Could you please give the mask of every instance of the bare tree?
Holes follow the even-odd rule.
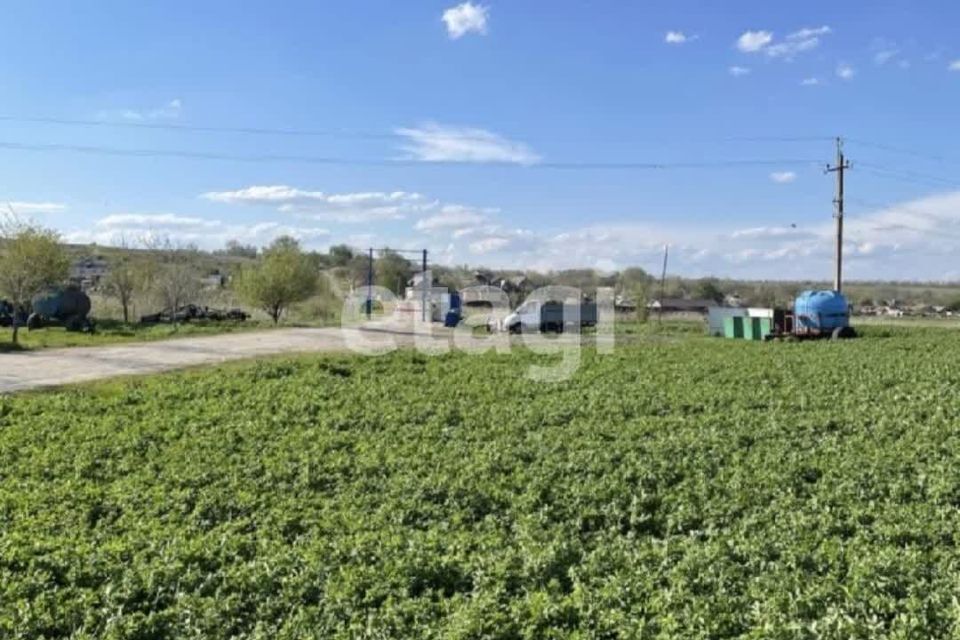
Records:
[[[50,287],[60,284],[68,277],[69,260],[56,232],[21,220],[13,214],[0,221],[0,237],[2,241],[0,248],[0,292],[14,307],[12,342],[17,343],[20,318],[34,297]]]
[[[174,324],[178,325],[177,312],[182,306],[195,300],[199,294],[201,287],[199,275],[195,262],[196,248],[178,246],[166,237],[147,237],[143,242],[147,249],[153,253],[155,259],[150,267],[141,271],[140,276],[161,305],[170,311]]]
[[[122,252],[110,261],[110,270],[105,279],[104,286],[104,292],[118,301],[122,307],[123,319],[124,323],[129,323],[129,309],[132,304],[135,293],[145,285],[146,271],[142,260],[136,260],[131,254],[131,249],[125,239],[120,239],[119,248]]]

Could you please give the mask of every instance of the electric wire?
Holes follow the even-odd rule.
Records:
[[[523,169],[584,170],[663,170],[686,169],[728,168],[759,166],[805,165],[819,164],[813,160],[792,158],[778,159],[736,159],[694,162],[544,162],[529,164],[521,164],[509,162],[490,162],[478,163],[458,161],[428,161],[412,159],[372,160],[337,157],[277,154],[257,154],[247,155],[175,149],[123,148],[94,145],[47,143],[43,144],[0,141],[0,149],[49,153],[64,152],[99,155],[151,158],[169,157],[191,159],[246,162],[310,164],[381,167],[442,166],[475,166],[486,165],[515,167]]]

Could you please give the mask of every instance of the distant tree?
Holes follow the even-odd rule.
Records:
[[[150,291],[159,303],[172,314],[174,325],[178,325],[176,314],[181,307],[196,300],[201,289],[197,250],[193,245],[179,245],[166,236],[145,237],[142,242],[154,259],[144,261],[140,274],[144,288]]]
[[[710,300],[719,303],[723,301],[725,294],[721,288],[718,281],[713,278],[705,278],[698,281],[694,289],[694,296],[699,299]]]
[[[0,247],[0,293],[14,308],[12,342],[17,344],[19,326],[18,319],[22,312],[26,311],[33,297],[66,280],[69,270],[69,259],[56,232],[11,217],[0,223],[0,236],[2,240]]]
[[[103,289],[105,294],[116,299],[121,306],[124,323],[129,323],[129,309],[132,304],[134,296],[146,283],[147,270],[142,260],[136,260],[126,242],[122,241],[120,247],[121,251],[114,259],[110,260],[109,271],[103,282]]]
[[[151,276],[152,286],[153,291],[165,308],[169,309],[176,325],[176,313],[183,306],[194,301],[199,294],[201,288],[200,284],[199,273],[195,266],[185,261],[176,261],[160,264]]]
[[[257,258],[258,252],[257,246],[252,245],[244,245],[238,240],[232,239],[227,242],[223,253],[229,256],[253,259]]]
[[[375,276],[375,283],[391,290],[398,295],[402,295],[407,282],[413,277],[414,271],[410,261],[394,251],[384,248],[376,260],[374,268]]]
[[[330,247],[328,253],[331,266],[338,267],[343,267],[348,265],[354,257],[355,253],[353,249],[347,245],[340,244],[342,245],[335,245]]]
[[[370,266],[368,255],[359,254],[355,254],[344,267],[346,271],[350,281],[353,286],[361,286],[367,283]]]
[[[241,271],[238,279],[237,288],[240,295],[248,304],[264,310],[276,324],[291,304],[305,300],[313,294],[317,286],[318,273],[313,262],[308,255],[303,253],[298,242],[290,237],[280,237],[264,250],[261,259],[257,264],[244,267]]]

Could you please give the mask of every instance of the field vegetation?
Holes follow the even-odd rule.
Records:
[[[402,350],[376,359],[334,355],[272,360],[0,399],[0,638],[37,638],[906,638],[956,637],[960,630],[957,586],[960,582],[960,398],[960,345],[950,330],[869,327],[864,338],[848,342],[753,343],[696,337],[683,330],[638,335],[610,356],[587,350],[575,378],[553,385],[528,382],[527,367],[551,358],[528,353],[428,356]]]

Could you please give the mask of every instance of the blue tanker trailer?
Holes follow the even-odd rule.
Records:
[[[78,288],[72,286],[51,290],[34,297],[31,304],[31,312],[27,319],[27,328],[31,330],[47,326],[63,326],[69,331],[92,331],[94,327],[92,320],[88,317],[91,309],[91,301],[88,295]]]
[[[808,290],[802,292],[795,298],[792,312],[788,310],[775,310],[773,316],[773,330],[767,339],[787,338],[800,339],[816,338],[845,339],[856,337],[856,332],[850,324],[850,306],[845,296],[836,290]]]

